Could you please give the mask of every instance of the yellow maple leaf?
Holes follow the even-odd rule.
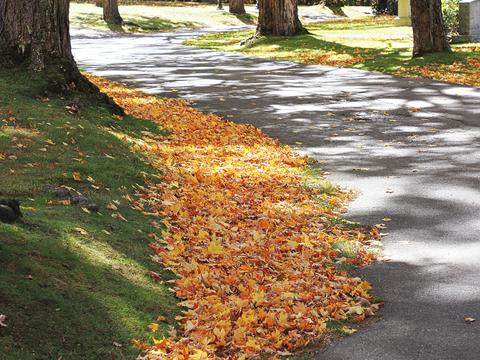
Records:
[[[208,246],[206,253],[209,254],[213,255],[217,254],[221,254],[224,252],[224,248],[223,248],[220,240],[218,239],[214,239],[212,240],[211,240]]]
[[[189,359],[194,360],[208,360],[208,353],[202,350],[198,349],[196,349],[193,354],[189,356]]]
[[[155,332],[158,331],[159,327],[159,324],[155,323],[152,323],[148,325],[148,329],[149,328],[151,332]]]

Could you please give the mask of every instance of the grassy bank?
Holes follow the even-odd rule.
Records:
[[[338,21],[308,25],[309,34],[290,38],[273,37],[260,39],[252,45],[246,46],[240,46],[240,41],[253,35],[253,31],[245,31],[211,34],[187,41],[188,45],[223,51],[231,51],[259,57],[288,60],[309,64],[317,64],[341,67],[350,67],[410,77],[422,77],[476,86],[480,86],[480,44],[463,44],[453,45],[453,52],[444,54],[434,54],[415,59],[411,58],[413,42],[410,27],[396,27],[392,18],[369,18],[360,20]]]
[[[214,354],[264,354],[267,348],[278,354],[302,349],[307,343],[323,341],[333,333],[349,334],[355,332],[359,322],[375,315],[381,305],[373,295],[369,283],[344,272],[373,262],[378,248],[379,230],[375,227],[365,227],[345,221],[341,216],[352,194],[334,187],[309,165],[310,161],[251,126],[232,123],[214,115],[199,112],[180,99],[161,99],[97,78],[91,78],[132,115],[151,120],[112,116],[104,107],[80,95],[68,99],[44,93],[44,82],[20,71],[11,73],[0,72],[0,197],[21,200],[25,221],[9,225],[0,223],[0,353],[3,359],[131,359],[141,351],[177,359],[187,353],[202,359]],[[72,204],[59,197],[58,186],[99,206],[99,212]],[[152,214],[162,215],[166,225],[162,240],[156,235],[162,226]],[[180,276],[164,271],[161,263]],[[174,327],[175,320],[179,320],[178,333]],[[179,305],[185,307],[180,317]]]
[[[81,96],[71,99],[45,95],[40,90],[46,85],[40,80],[31,79],[23,72],[0,72],[0,198],[15,198],[22,202],[25,223],[0,224],[0,314],[7,316],[4,327],[0,327],[0,354],[2,359],[111,359],[134,358],[138,351],[130,345],[133,338],[149,339],[151,335],[146,325],[157,320],[158,315],[166,317],[155,337],[166,335],[177,311],[176,300],[166,285],[154,282],[148,272],[153,271],[167,279],[173,276],[151,261],[148,245],[151,241],[149,234],[155,230],[150,224],[152,219],[130,208],[128,199],[152,172],[145,159],[134,153],[123,139],[124,135],[141,136],[142,131],[159,134],[162,130],[152,123],[128,117],[121,119],[114,117],[103,107]],[[81,193],[100,207],[99,213],[85,211],[81,206],[54,205],[62,199],[43,188],[51,184],[67,186],[73,194]],[[75,114],[78,104],[81,110]]]

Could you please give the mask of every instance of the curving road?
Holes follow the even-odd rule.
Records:
[[[193,102],[199,109],[220,114],[234,121],[250,123],[319,160],[331,180],[362,192],[350,209],[350,217],[366,223],[381,223],[383,218],[391,218],[384,241],[387,260],[362,270],[361,274],[373,283],[377,294],[387,301],[380,320],[355,335],[332,344],[317,355],[317,359],[336,360],[449,360],[480,360],[480,89],[438,82],[407,79],[350,69],[300,65],[288,62],[275,62],[181,46],[183,40],[197,34],[189,32],[148,35],[115,35],[82,30],[73,30],[74,53],[80,67],[96,74],[131,84],[148,92],[166,96],[180,96]],[[478,318],[477,322],[466,324],[464,317]]]

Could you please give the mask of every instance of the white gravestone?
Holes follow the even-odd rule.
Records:
[[[460,35],[468,38],[471,40],[480,40],[480,0],[460,0]]]

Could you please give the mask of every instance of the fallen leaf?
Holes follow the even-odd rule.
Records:
[[[106,207],[108,208],[106,209],[114,210],[114,211],[118,210],[118,207],[111,202],[109,203],[108,203]]]
[[[5,316],[7,315],[1,314],[0,315],[0,326],[3,327],[7,327],[7,324],[5,322],[7,317]]]
[[[71,205],[71,201],[70,199],[66,199],[64,200],[51,200],[47,202],[47,205],[58,205],[67,206]]]
[[[159,324],[155,323],[152,323],[148,325],[148,329],[149,328],[151,332],[155,332],[158,331],[159,327]]]
[[[87,234],[88,236],[88,232],[82,228],[77,227],[75,228],[74,229],[74,230],[82,235],[86,236]]]

